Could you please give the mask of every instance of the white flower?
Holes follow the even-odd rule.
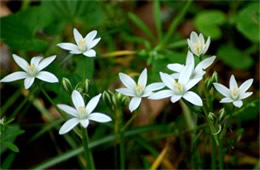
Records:
[[[169,69],[176,72],[177,73],[172,74],[172,76],[174,79],[178,78],[180,73],[184,68],[185,66],[190,65],[191,68],[192,66],[192,73],[190,79],[197,79],[199,81],[201,80],[203,76],[206,72],[204,70],[208,68],[214,61],[216,57],[217,56],[214,56],[207,58],[202,61],[195,67],[194,58],[193,54],[189,51],[188,52],[185,65],[179,64],[169,64],[167,65],[168,69]]]
[[[69,50],[71,54],[82,54],[88,57],[94,57],[96,56],[96,52],[92,48],[96,46],[101,39],[102,38],[98,38],[94,39],[96,37],[97,33],[97,31],[95,30],[88,33],[85,38],[80,34],[76,28],[74,28],[73,31],[74,37],[76,44],[76,45],[72,43],[62,43],[56,44],[61,48],[67,50]]]
[[[62,104],[58,104],[57,106],[66,113],[74,117],[70,119],[64,123],[59,131],[59,134],[64,134],[68,132],[80,123],[86,129],[89,124],[89,120],[90,120],[103,123],[111,121],[110,117],[102,113],[96,112],[92,113],[93,111],[96,107],[100,99],[101,95],[101,94],[98,95],[94,97],[89,101],[87,105],[85,105],[84,99],[78,91],[74,90],[72,94],[72,101],[74,105],[75,108],[72,107],[68,105]]]
[[[205,45],[205,42],[204,37],[201,33],[198,37],[197,33],[193,32],[192,32],[190,36],[190,39],[187,39],[187,42],[192,52],[197,56],[199,56],[206,53],[209,47],[210,42],[210,38],[209,36]]]
[[[15,62],[25,71],[18,71],[11,74],[7,76],[0,80],[0,82],[9,82],[18,80],[23,79],[25,79],[24,83],[25,89],[29,89],[33,83],[36,77],[37,78],[43,81],[45,81],[50,83],[54,83],[58,82],[58,81],[57,77],[53,74],[49,72],[43,71],[41,71],[49,65],[49,64],[53,62],[56,57],[55,55],[47,58],[43,59],[44,58],[39,56],[31,58],[30,64],[27,63],[27,61],[20,57],[14,54],[12,55]]]
[[[214,87],[216,88],[218,92],[225,96],[220,102],[221,103],[228,103],[232,102],[234,106],[238,107],[239,109],[243,104],[242,99],[244,99],[248,97],[254,93],[252,92],[245,92],[249,89],[253,82],[253,79],[246,80],[239,88],[234,76],[235,75],[232,75],[229,82],[229,89],[223,85],[219,83],[214,83]]]
[[[160,72],[160,75],[161,79],[165,85],[170,89],[166,90],[162,90],[153,94],[148,97],[148,99],[152,99],[155,100],[171,97],[171,102],[174,103],[183,98],[193,104],[198,106],[202,106],[203,104],[201,98],[195,93],[191,91],[189,91],[198,81],[195,79],[191,79],[190,81],[190,77],[192,73],[192,67],[189,66],[191,65],[188,65],[184,67],[184,68],[180,73],[178,81],[177,81],[171,76],[165,73]]]
[[[133,97],[130,102],[129,106],[129,110],[132,112],[137,109],[141,102],[142,97],[147,97],[153,93],[153,91],[158,90],[164,87],[165,85],[162,83],[153,83],[147,86],[146,87],[147,81],[147,69],[145,68],[140,75],[137,83],[129,76],[123,73],[119,73],[119,77],[121,81],[126,87],[127,88],[124,88],[116,89],[116,91],[127,96]]]

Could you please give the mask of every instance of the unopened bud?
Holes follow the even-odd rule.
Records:
[[[102,96],[103,100],[106,104],[106,105],[111,106],[112,105],[112,101],[111,96],[108,91],[104,91]]]
[[[213,122],[215,117],[216,117],[214,113],[210,112],[209,111],[208,118],[211,119]]]
[[[223,120],[225,112],[225,109],[223,107],[221,110],[220,108],[219,115],[219,119],[220,121]]]
[[[215,71],[212,75],[207,81],[206,85],[208,90],[212,87],[213,83],[218,82],[218,73],[216,72]]]
[[[84,83],[85,88],[85,92],[88,93],[89,89],[89,84],[90,82],[87,78]]]
[[[72,87],[70,80],[64,77],[62,78],[62,82],[63,88],[64,88],[66,92],[71,93],[73,88]]]
[[[112,95],[112,103],[117,107],[118,102],[117,99],[116,95],[114,95],[116,94]]]

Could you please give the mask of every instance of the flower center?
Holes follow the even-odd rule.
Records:
[[[181,84],[181,83],[175,81],[173,87],[176,94],[182,94],[183,90],[183,88]]]
[[[87,116],[87,111],[85,107],[81,106],[78,108],[79,114],[79,118],[81,119],[85,119]]]
[[[238,99],[240,91],[238,88],[234,88],[229,91],[231,91],[231,95],[234,100]]]
[[[37,71],[34,64],[30,64],[28,67],[28,72],[30,76],[35,77],[37,73]]]
[[[135,86],[136,90],[136,94],[139,96],[141,96],[143,92],[144,88],[142,85],[138,84]]]
[[[197,53],[201,53],[200,52],[204,46],[201,41],[199,41],[193,44],[194,48]]]
[[[82,39],[78,41],[78,46],[81,51],[85,51],[86,49],[86,40],[84,39]]]

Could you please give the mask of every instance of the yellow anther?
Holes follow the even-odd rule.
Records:
[[[135,86],[137,95],[141,95],[143,91],[144,87],[142,85],[138,84]]]
[[[199,40],[198,42],[197,42],[193,44],[194,48],[197,53],[201,53],[200,52],[204,46]]]
[[[174,85],[174,89],[176,89],[178,93],[181,93],[183,89],[181,83],[175,81],[173,87]]]
[[[231,95],[233,99],[237,99],[239,95],[240,91],[239,88],[235,88],[231,89]]]
[[[80,49],[80,50],[84,51],[86,48],[86,40],[84,39],[82,39],[78,41],[78,45]]]

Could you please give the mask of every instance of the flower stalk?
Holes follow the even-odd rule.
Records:
[[[84,153],[87,165],[87,167],[86,165],[87,169],[95,169],[94,162],[92,156],[92,154],[90,150],[88,144],[89,146],[89,140],[87,132],[85,128],[81,126],[82,139],[83,141]]]

